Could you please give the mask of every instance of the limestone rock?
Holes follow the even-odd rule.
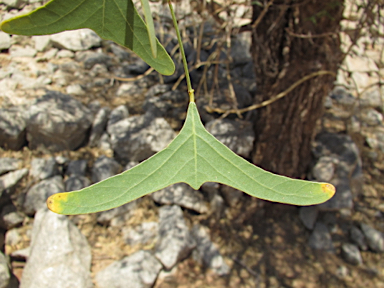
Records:
[[[0,177],[0,197],[4,190],[10,189],[16,185],[25,175],[27,175],[29,170],[26,168],[24,168],[22,169],[10,172],[1,176]]]
[[[99,288],[120,288],[124,287],[137,288],[149,288],[153,286],[162,267],[159,261],[147,251],[139,251],[133,254],[113,263],[103,270],[97,273],[96,277],[96,281]]]
[[[8,109],[0,109],[0,146],[6,149],[18,150],[22,148],[26,141],[25,131],[26,125],[24,117],[24,113],[19,108],[16,107]]]
[[[225,263],[224,259],[216,246],[211,240],[208,233],[203,227],[199,225],[195,225],[192,229],[192,234],[195,239],[197,244],[196,249],[193,253],[194,258],[201,263],[206,267],[211,269],[217,274],[221,276],[228,274],[230,270],[229,266]]]
[[[0,158],[0,175],[1,175],[10,171],[13,171],[17,169],[19,165],[20,161],[20,160],[14,158],[2,157],[4,158]]]
[[[209,210],[206,205],[200,192],[194,190],[188,185],[184,183],[179,183],[172,185],[161,190],[151,194],[151,197],[157,202],[164,205],[164,204],[169,205],[176,204],[185,208],[193,210],[199,213],[205,213]]]
[[[99,47],[101,43],[100,37],[93,31],[89,29],[77,29],[79,30],[66,31],[55,34],[51,36],[51,40],[54,46],[59,47],[57,48],[62,48],[73,51],[78,51],[87,50],[93,47]]]
[[[174,205],[172,206],[164,206],[159,209],[159,216],[160,220],[159,235],[160,237],[156,245],[155,251],[155,255],[167,270],[168,270],[175,266],[179,260],[185,259],[196,245],[196,242],[193,238],[185,222],[181,208],[178,206]]]
[[[341,254],[345,261],[353,265],[357,265],[362,264],[362,258],[359,250],[357,246],[353,244],[348,243],[344,243],[341,247]]]
[[[300,207],[299,210],[299,215],[300,219],[306,228],[310,229],[311,230],[314,228],[315,224],[318,214],[318,210],[316,206],[308,206],[306,207]]]
[[[175,133],[165,119],[159,118],[152,119],[144,115],[140,116],[133,116],[108,126],[108,130],[111,140],[112,147],[118,158],[124,161],[141,161],[146,159],[167,146],[175,136]]]
[[[27,125],[27,137],[30,149],[42,148],[52,151],[73,150],[77,148],[85,142],[87,134],[92,122],[90,111],[78,101],[68,95],[62,94],[58,92],[48,91],[48,93],[38,100],[28,110],[29,118]]]
[[[32,177],[38,180],[43,180],[54,176],[58,174],[59,174],[58,168],[58,164],[55,159],[54,157],[51,157],[47,159],[41,158],[36,158],[32,159],[31,163],[31,167],[30,174]]]
[[[72,191],[79,190],[89,186],[91,183],[91,181],[87,178],[85,176],[79,175],[71,175],[70,177],[65,180],[65,191],[69,192]]]
[[[10,35],[2,31],[0,31],[0,51],[2,50],[9,49],[11,45],[11,39]]]
[[[215,120],[211,121],[206,124],[206,129],[221,142],[228,147],[234,152],[239,155],[243,157],[249,157],[251,152],[253,148],[253,144],[255,137],[251,122],[245,121],[238,121],[227,119],[223,119],[221,120]]]
[[[384,251],[384,234],[370,226],[366,224],[362,223],[361,225],[361,229],[364,234],[368,244],[369,248],[376,252],[380,252],[383,253]]]
[[[120,164],[113,159],[105,156],[103,155],[98,158],[95,162],[92,168],[92,181],[95,183],[101,181],[117,174],[120,172],[121,168]]]
[[[44,208],[43,208],[36,213],[33,228],[30,255],[23,271],[20,288],[51,288],[53,283],[55,288],[67,288],[80,287],[89,288],[93,287],[90,271],[91,263],[91,251],[86,239],[72,222],[65,216],[56,214]]]
[[[328,229],[326,225],[320,222],[317,222],[313,231],[309,239],[309,246],[314,249],[319,250],[321,250],[334,253],[334,247],[333,245],[331,236]]]
[[[92,148],[93,147],[97,146],[98,142],[103,134],[106,128],[107,123],[110,110],[108,107],[105,107],[100,109],[94,118],[92,125],[91,132],[89,140],[89,144]]]
[[[122,231],[123,237],[125,241],[128,245],[135,245],[139,244],[146,245],[154,241],[158,236],[159,224],[156,222],[144,222],[133,228],[131,227],[124,227]]]
[[[34,214],[38,210],[42,208],[46,207],[46,201],[48,197],[56,193],[60,192],[64,192],[65,188],[64,187],[63,180],[61,176],[55,176],[44,180],[36,184],[29,189],[26,195],[24,205],[24,212],[27,214]]]

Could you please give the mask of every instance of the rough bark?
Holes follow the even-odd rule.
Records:
[[[252,28],[252,53],[255,66],[257,84],[259,93],[255,98],[255,103],[260,103],[287,89],[291,85],[305,76],[320,70],[326,70],[336,72],[341,60],[340,42],[337,33],[332,33],[338,31],[343,9],[343,1],[327,0],[303,0],[299,1],[289,0],[280,0],[273,3],[256,28]],[[317,120],[322,116],[324,99],[332,88],[335,77],[330,75],[325,75],[312,78],[304,82],[283,98],[259,110],[255,120],[256,139],[252,159],[254,163],[268,170],[293,177],[304,177],[311,158],[311,142],[313,138]],[[264,9],[254,4],[253,9],[253,21],[257,19]],[[303,37],[299,35],[311,35],[314,37]]]

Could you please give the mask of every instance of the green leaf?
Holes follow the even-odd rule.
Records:
[[[149,35],[149,39],[151,47],[153,57],[156,58],[157,56],[156,35],[155,37],[154,25],[150,8],[148,0],[141,0],[143,10],[145,18],[147,29]]]
[[[52,211],[62,214],[80,214],[96,212],[113,208],[134,200],[142,196],[156,191],[178,182],[185,182],[197,190],[204,182],[216,182],[228,185],[245,192],[252,196],[277,202],[300,205],[311,205],[325,202],[334,195],[335,189],[331,184],[296,180],[273,174],[263,170],[241,158],[207,132],[201,122],[195,103],[191,102],[189,108],[185,124],[177,137],[163,150],[129,170],[86,188],[78,191],[54,194],[48,198],[47,205]]]
[[[130,49],[161,74],[170,75],[174,73],[175,67],[172,60],[162,45],[156,39],[157,47],[157,58],[152,55],[150,40],[147,27],[142,18],[140,17],[131,0],[113,0],[109,1],[101,0],[52,0],[43,6],[25,15],[20,16],[1,22],[0,29],[9,34],[30,35],[41,35],[52,34],[67,30],[74,30],[84,28],[89,28],[93,30],[102,38],[107,40],[111,40]]]

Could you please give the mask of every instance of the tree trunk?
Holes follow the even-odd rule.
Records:
[[[324,70],[336,72],[342,58],[338,33],[343,9],[343,1],[327,0],[303,0],[299,1],[291,0],[280,0],[273,3],[257,26],[252,28],[252,46],[251,50],[255,67],[257,85],[259,93],[255,98],[256,103],[260,103],[271,98],[284,91],[297,81],[308,75],[317,71]],[[325,98],[332,89],[335,76],[329,74],[314,77],[302,83],[284,97],[263,108],[259,109],[255,121],[256,139],[252,159],[254,163],[268,170],[288,176],[301,178],[305,176],[311,157],[311,143],[313,139],[317,120],[321,117]],[[257,18],[261,15],[264,8],[253,4],[253,20],[257,22]]]

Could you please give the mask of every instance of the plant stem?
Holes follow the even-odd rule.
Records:
[[[189,98],[190,98],[190,102],[195,102],[194,97],[194,90],[192,87],[189,74],[188,67],[181,37],[176,18],[173,8],[173,7],[170,0],[168,0],[168,3],[172,17],[178,40],[179,46],[180,51],[183,63],[187,83]]]

